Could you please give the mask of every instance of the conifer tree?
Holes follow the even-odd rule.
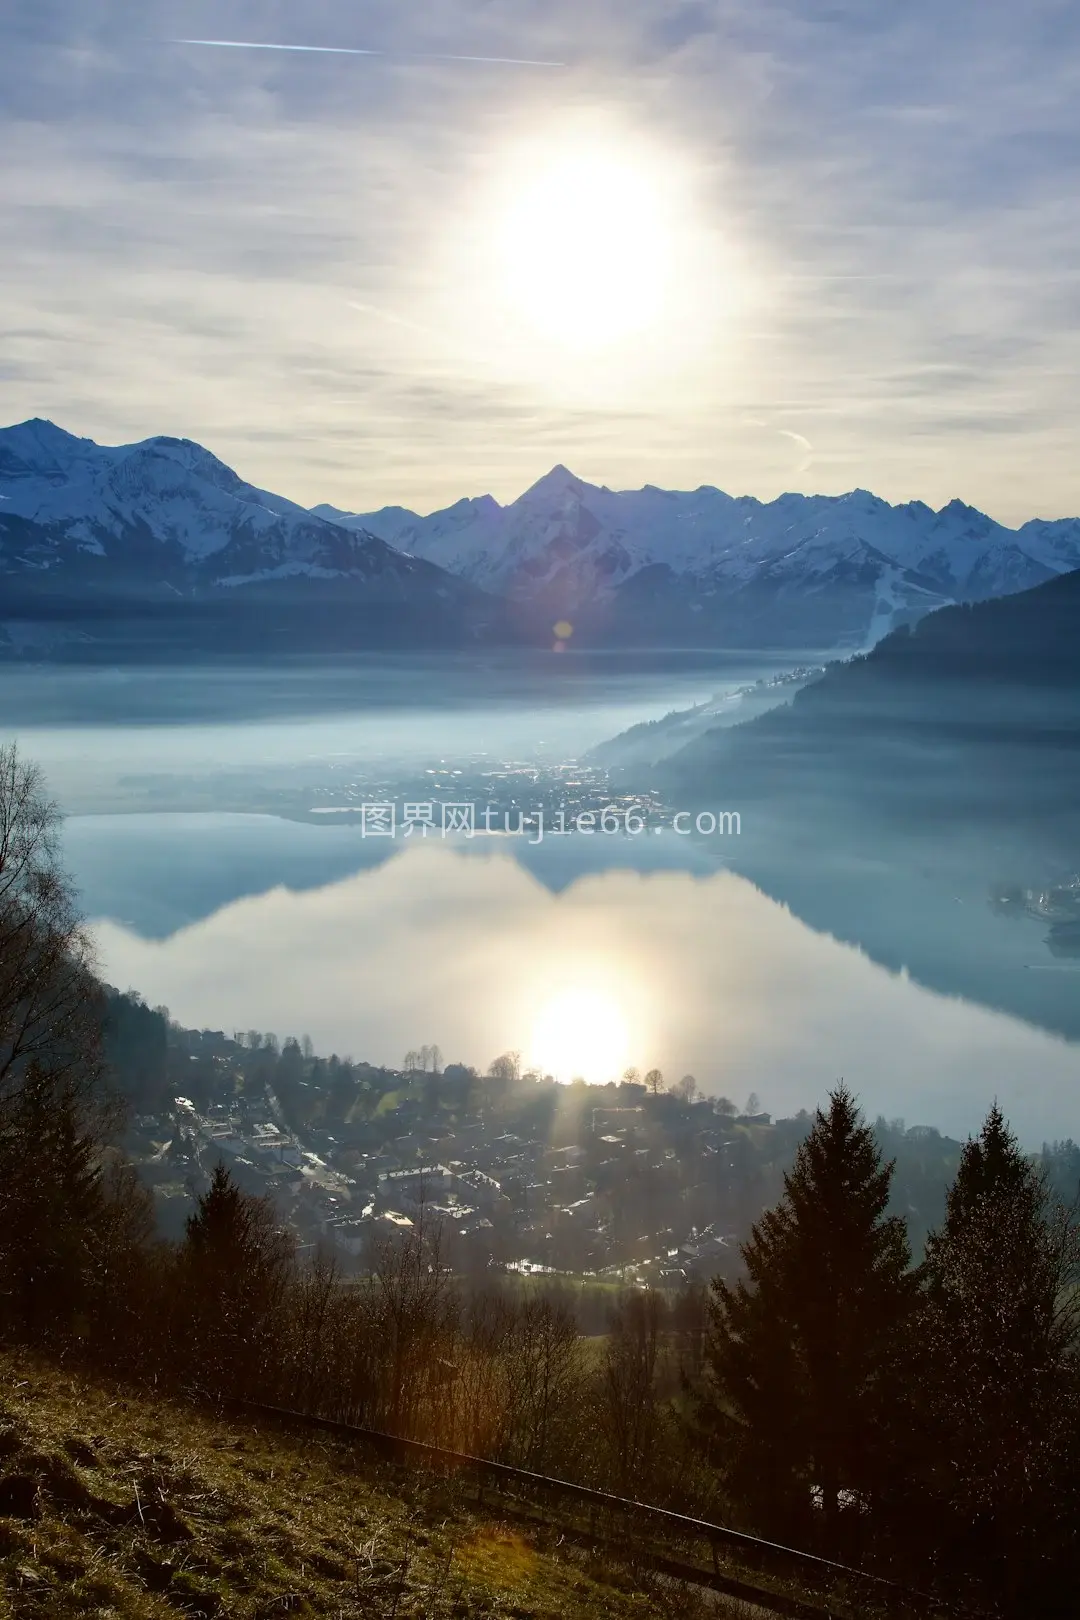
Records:
[[[220,1162],[214,1169],[208,1190],[199,1198],[196,1212],[188,1218],[179,1264],[179,1305],[183,1322],[187,1366],[197,1368],[196,1378],[202,1389],[214,1395],[250,1395],[267,1388],[279,1355],[274,1343],[281,1326],[280,1315],[290,1277],[293,1244],[276,1225],[270,1201],[243,1192]]]
[[[862,1120],[851,1093],[840,1085],[800,1146],[780,1204],[760,1218],[742,1251],[748,1276],[732,1285],[718,1278],[713,1285],[706,1353],[710,1389],[702,1413],[716,1462],[753,1523],[765,1530],[809,1537],[816,1522],[832,1547],[838,1545],[841,1506],[849,1502],[873,1509],[889,1489],[897,1446],[896,1424],[903,1359],[917,1289],[903,1220],[886,1215],[892,1166],[883,1163],[872,1132]]]
[[[37,1062],[31,1062],[17,1091],[0,1114],[0,1294],[7,1331],[36,1340],[76,1328],[86,1304],[95,1231],[101,1208],[99,1145],[69,1084],[46,1073]]]
[[[1043,1613],[1055,1612],[1051,1585],[1063,1580],[1070,1593],[1077,1566],[1075,1449],[1078,1439],[1077,1398],[1080,1363],[1080,1240],[1072,1213],[1056,1203],[995,1105],[977,1138],[966,1143],[941,1228],[927,1239],[924,1327],[928,1500],[934,1515],[932,1534],[951,1569],[977,1574],[1005,1604],[1040,1602]]]

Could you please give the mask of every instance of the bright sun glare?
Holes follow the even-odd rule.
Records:
[[[583,988],[570,988],[556,995],[542,1009],[534,1030],[530,1056],[537,1069],[565,1082],[579,1076],[594,1081],[605,1081],[621,1074],[627,1061],[628,1035],[627,1024],[617,1003],[607,993]]]
[[[648,325],[661,310],[669,274],[671,230],[661,177],[647,162],[584,146],[554,155],[533,154],[526,164],[529,172],[518,181],[504,215],[501,244],[506,290],[521,312],[548,337],[579,346],[595,347],[621,339]]]

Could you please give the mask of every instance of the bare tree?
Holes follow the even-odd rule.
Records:
[[[515,1403],[512,1377],[508,1376],[509,1348],[513,1341],[516,1318],[514,1306],[503,1289],[489,1287],[472,1293],[463,1306],[456,1357],[458,1375],[452,1382],[455,1444],[467,1451],[503,1459]]]
[[[332,1254],[319,1246],[307,1267],[295,1269],[292,1276],[287,1323],[287,1348],[282,1358],[283,1390],[289,1400],[309,1411],[318,1411],[332,1395],[329,1378],[328,1351],[330,1336],[328,1329],[333,1308],[340,1290],[337,1264]]]
[[[40,771],[22,760],[15,745],[0,748],[0,1108],[17,1091],[31,1064],[57,1084],[85,1097],[101,1076],[102,995],[94,975],[91,945],[77,912],[72,882],[60,864],[58,841],[59,815],[56,806],[46,798]]]
[[[633,1492],[637,1479],[656,1442],[660,1403],[658,1379],[661,1342],[668,1309],[662,1297],[651,1290],[626,1296],[612,1313],[602,1369],[603,1418],[610,1450],[611,1463],[620,1490]]]
[[[644,1082],[649,1091],[654,1095],[658,1094],[663,1088],[663,1073],[657,1068],[652,1068],[644,1075]]]
[[[692,1104],[696,1099],[698,1092],[698,1084],[695,1077],[690,1073],[682,1077],[675,1089],[677,1097],[688,1104]]]
[[[389,1234],[375,1243],[371,1271],[371,1309],[380,1351],[382,1382],[380,1420],[394,1433],[414,1437],[421,1427],[421,1415],[431,1379],[446,1371],[438,1349],[445,1341],[448,1317],[454,1308],[452,1281],[443,1250],[442,1229],[422,1201],[413,1226],[400,1233]]]
[[[489,1077],[503,1082],[507,1084],[514,1083],[520,1078],[521,1068],[521,1053],[516,1051],[511,1051],[500,1055],[491,1062],[488,1072]]]
[[[528,1297],[519,1308],[511,1350],[511,1377],[515,1397],[514,1408],[513,1460],[526,1468],[542,1471],[550,1460],[550,1452],[556,1429],[569,1418],[572,1423],[575,1387],[582,1373],[576,1317],[571,1302],[550,1294]]]

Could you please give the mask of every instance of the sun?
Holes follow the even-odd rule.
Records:
[[[627,1023],[617,1002],[606,992],[573,986],[558,993],[542,1007],[533,1031],[530,1058],[537,1069],[565,1082],[579,1076],[591,1081],[605,1081],[621,1074],[626,1064],[629,1042]]]
[[[662,311],[670,283],[672,230],[661,170],[642,157],[582,141],[556,153],[533,152],[525,156],[504,203],[498,244],[501,274],[509,301],[547,338],[579,348],[594,348],[623,339],[653,323]]]

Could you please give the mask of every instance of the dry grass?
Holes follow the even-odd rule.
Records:
[[[583,1620],[651,1615],[690,1616],[726,1612],[691,1592],[600,1566],[543,1532],[524,1533],[469,1505],[467,1490],[380,1467],[329,1437],[295,1435],[208,1414],[51,1366],[26,1354],[0,1353],[0,1615],[26,1620],[82,1615],[177,1620],[181,1615],[272,1620],[287,1614],[390,1620],[440,1620],[454,1616]]]

